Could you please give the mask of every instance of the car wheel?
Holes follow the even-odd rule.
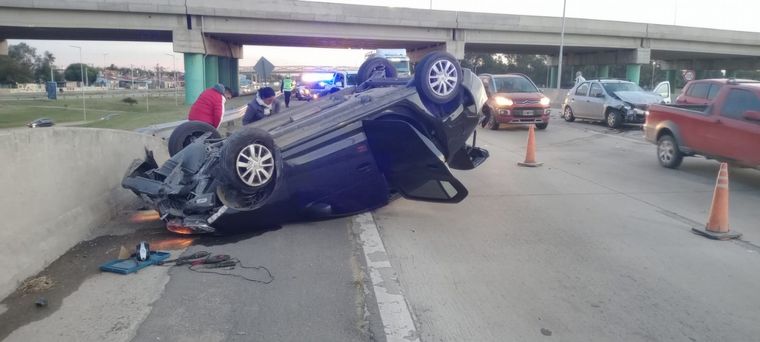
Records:
[[[536,128],[540,130],[543,130],[547,128],[548,127],[548,123],[538,123],[537,125],[536,123]]]
[[[434,52],[425,57],[416,69],[414,77],[416,87],[422,99],[437,104],[445,104],[455,99],[460,93],[463,76],[461,67],[456,59],[451,55],[445,52]]]
[[[661,165],[667,168],[675,168],[679,167],[682,162],[684,154],[679,150],[674,138],[671,135],[667,134],[658,139],[657,149],[658,159]]]
[[[231,135],[225,142],[220,153],[220,162],[221,174],[225,183],[242,192],[249,193],[265,188],[268,184],[273,184],[277,173],[274,140],[268,133],[260,129],[252,127],[244,127]]]
[[[193,142],[199,137],[206,133],[211,132],[210,138],[217,139],[221,138],[221,136],[217,130],[212,126],[204,122],[196,121],[188,121],[181,124],[173,130],[168,140],[168,145],[169,155],[173,156]]]
[[[357,73],[357,84],[361,84],[368,80],[373,76],[375,72],[383,72],[384,78],[393,78],[397,77],[397,72],[394,66],[387,59],[380,57],[374,57],[366,60],[360,67]]]
[[[573,111],[570,106],[566,106],[564,110],[563,115],[564,120],[568,122],[572,122],[575,121],[575,117],[574,116]]]
[[[623,122],[623,118],[622,114],[618,111],[613,110],[608,113],[606,118],[607,124],[610,128],[617,128],[621,127]]]
[[[494,115],[489,115],[488,120],[486,124],[486,127],[491,130],[498,130],[500,125],[497,120],[496,120]]]

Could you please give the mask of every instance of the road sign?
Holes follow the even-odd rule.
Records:
[[[271,74],[275,67],[274,65],[265,58],[261,57],[255,65],[254,67],[254,71],[266,81],[267,80],[267,76]]]
[[[695,79],[695,72],[692,70],[683,70],[682,73],[682,75],[685,81],[687,81],[687,82]]]

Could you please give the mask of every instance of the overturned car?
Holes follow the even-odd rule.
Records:
[[[456,203],[467,197],[467,189],[451,173],[449,168],[465,170],[475,168],[488,157],[488,152],[475,146],[474,131],[487,98],[481,81],[469,69],[462,69],[454,57],[441,51],[426,55],[419,63],[413,78],[397,78],[394,67],[384,58],[369,58],[359,69],[359,84],[299,107],[243,127],[227,138],[222,138],[211,126],[198,122],[187,122],[176,128],[169,140],[170,159],[159,167],[149,151],[145,160],[135,160],[121,183],[160,213],[169,230],[180,233],[203,233],[229,229],[244,229],[312,218],[326,218],[353,214],[383,206],[398,195],[415,200]],[[466,145],[471,135],[474,145]]]

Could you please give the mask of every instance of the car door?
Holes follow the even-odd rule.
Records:
[[[571,108],[575,117],[588,117],[588,93],[590,86],[590,82],[585,82],[575,88],[574,92],[571,94],[570,99],[568,104]]]
[[[720,118],[715,126],[717,133],[717,138],[714,142],[722,145],[720,152],[722,156],[749,166],[760,166],[760,121],[758,117],[760,110],[760,99],[755,92],[746,89],[732,88],[727,94],[720,110]]]
[[[587,98],[586,107],[587,112],[593,117],[596,118],[603,119],[604,111],[604,105],[606,101],[606,95],[604,90],[600,83],[596,82],[592,82],[590,87],[589,94]]]
[[[662,81],[664,82],[660,82],[653,90],[653,94],[654,93],[664,98],[663,99],[664,103],[669,104],[671,103],[671,86],[669,81]]]

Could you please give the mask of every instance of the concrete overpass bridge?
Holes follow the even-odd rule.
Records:
[[[238,58],[242,58],[242,45],[354,48],[407,48],[413,61],[432,50],[445,50],[462,59],[465,51],[540,54],[557,57],[562,18],[444,11],[306,2],[290,0],[263,0],[248,8],[238,1],[218,0],[211,3],[199,0],[44,0],[24,1],[0,0],[0,52],[7,49],[7,39],[52,39],[173,42],[175,52],[184,53],[186,84],[186,102],[191,103],[206,86],[220,81],[237,89]],[[610,65],[626,65],[628,79],[638,82],[641,65],[656,59],[663,70],[687,69],[726,70],[760,69],[760,34],[754,33],[662,25],[569,18],[566,23],[564,62],[568,65],[600,65],[602,78]]]

